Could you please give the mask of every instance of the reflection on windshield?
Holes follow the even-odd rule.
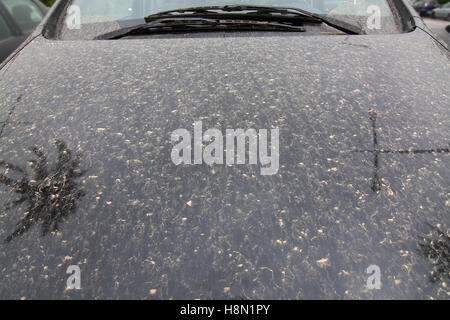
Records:
[[[3,174],[0,174],[0,183],[10,187],[16,193],[20,195],[19,199],[9,204],[7,210],[11,209],[22,203],[27,202],[28,206],[24,216],[17,225],[17,229],[5,239],[7,242],[26,233],[34,224],[41,224],[41,234],[46,235],[49,231],[58,229],[58,223],[62,222],[64,218],[75,211],[78,200],[85,194],[76,181],[83,173],[80,169],[81,155],[77,154],[74,158],[64,142],[60,141],[56,141],[56,145],[58,150],[58,158],[53,167],[48,168],[46,157],[42,150],[36,147],[30,148],[36,157],[36,160],[29,160],[34,176],[30,177],[25,169],[10,163],[4,161],[0,161],[0,166],[5,169]],[[17,174],[22,177],[18,180],[8,177],[8,171],[12,174]]]
[[[91,39],[98,35],[113,31],[123,27],[128,27],[143,23],[146,16],[162,12],[184,8],[236,5],[283,7],[299,9],[313,13],[331,17],[363,28],[368,33],[395,33],[400,31],[391,8],[387,0],[259,0],[143,0],[73,0],[72,4],[79,7],[81,28],[63,28],[62,39]],[[375,5],[380,15],[380,25],[376,28],[368,27],[368,22],[373,13],[372,9]],[[100,26],[91,26],[96,23]]]
[[[150,14],[154,14],[163,11],[185,8],[209,6],[244,5],[272,6],[298,8],[317,13],[327,13],[332,11],[336,14],[358,15],[367,16],[367,8],[370,4],[379,6],[383,16],[390,15],[390,10],[386,0],[231,0],[133,0],[74,0],[73,4],[79,6],[82,10],[83,15],[99,15],[108,16],[115,19],[122,19],[126,17],[133,16],[142,18]]]

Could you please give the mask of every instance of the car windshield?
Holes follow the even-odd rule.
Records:
[[[375,33],[396,33],[401,32],[401,24],[391,0],[73,0],[68,7],[65,21],[60,38],[69,40],[78,39],[92,39],[99,35],[122,28],[145,23],[144,18],[149,15],[172,10],[184,8],[221,6],[258,6],[292,8],[299,9],[342,21],[357,26],[362,29],[368,34]]]

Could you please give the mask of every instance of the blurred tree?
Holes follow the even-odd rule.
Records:
[[[45,4],[45,5],[50,7],[55,1],[56,0],[41,0],[41,2]]]

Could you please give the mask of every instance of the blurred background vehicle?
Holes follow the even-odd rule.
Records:
[[[422,1],[424,0],[420,0],[413,3],[413,5],[414,9],[418,12],[420,16],[427,16],[431,15],[431,11],[434,9],[439,7],[439,5],[437,1],[435,0],[430,0]]]
[[[42,19],[48,9],[47,7],[37,0],[0,0],[0,63],[10,55],[29,35]]]
[[[432,10],[431,15],[431,17],[436,18],[438,18],[450,20],[450,2],[448,2],[440,8],[436,8]]]

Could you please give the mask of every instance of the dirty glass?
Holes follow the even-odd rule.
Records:
[[[23,32],[28,32],[33,30],[39,23],[42,20],[43,16],[41,12],[35,4],[28,0],[3,0],[3,3],[15,21]]]
[[[11,32],[3,17],[0,14],[0,41],[7,39],[7,38],[12,36]]]
[[[146,16],[169,10],[184,8],[207,6],[248,5],[297,8],[341,20],[364,29],[366,33],[397,33],[401,31],[398,22],[397,15],[393,10],[393,5],[387,0],[249,0],[148,0],[74,0],[69,10],[68,19],[73,22],[75,13],[79,15],[78,23],[82,26],[78,28],[71,28],[66,22],[61,37],[69,39],[86,38],[92,38],[100,34],[118,29],[122,27],[143,23]],[[73,11],[74,6],[77,10]]]

